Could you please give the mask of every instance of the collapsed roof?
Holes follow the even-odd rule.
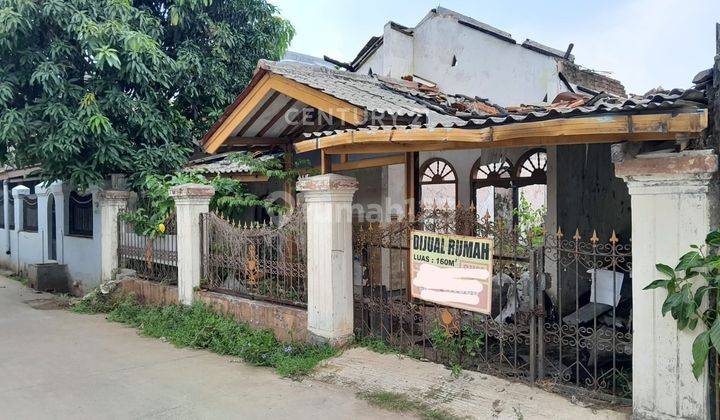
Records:
[[[236,133],[243,133],[245,140],[261,143],[263,136],[279,136],[278,141],[288,143],[306,138],[318,139],[352,132],[427,129],[482,129],[530,122],[598,116],[607,114],[624,115],[691,113],[707,108],[706,82],[689,89],[677,89],[654,92],[642,97],[625,98],[602,92],[591,94],[580,92],[567,92],[559,94],[551,103],[537,104],[521,104],[504,108],[493,103],[491,99],[444,93],[436,87],[409,80],[395,79],[374,75],[366,75],[295,62],[274,62],[261,60],[252,81],[203,140],[207,149],[217,150],[219,146],[207,147],[209,140],[232,114],[235,119],[232,127],[225,127],[223,133],[224,139],[214,139],[216,145]],[[319,125],[303,125],[281,115],[288,110],[305,107],[328,113],[334,117]],[[235,113],[235,109],[244,103],[253,105],[242,115]],[[265,92],[254,91],[267,79],[273,79],[275,84],[267,84]],[[698,121],[707,120],[706,111],[703,115],[697,115]],[[666,127],[663,136],[671,136]],[[275,100],[280,102],[273,105],[266,102]],[[632,133],[632,127],[627,126],[628,133]],[[697,123],[690,128],[697,130]]]

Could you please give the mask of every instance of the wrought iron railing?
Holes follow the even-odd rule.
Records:
[[[303,307],[307,305],[306,229],[305,214],[301,207],[290,213],[279,226],[263,223],[242,224],[230,221],[213,212],[202,214],[201,219],[203,243],[202,261],[203,265],[201,286],[219,292]]]
[[[521,379],[578,394],[627,403],[631,395],[631,371],[632,333],[629,321],[630,296],[624,293],[616,304],[601,306],[600,291],[590,296],[592,287],[609,293],[606,278],[626,280],[617,289],[629,287],[630,246],[620,244],[615,234],[609,243],[601,244],[596,235],[584,242],[579,236],[570,241],[538,231],[518,232],[512,221],[477,217],[474,208],[433,208],[422,210],[414,219],[380,223],[357,223],[354,231],[355,323],[357,336],[363,339],[378,339],[406,352],[455,367],[482,371]],[[412,228],[444,233],[490,237],[494,239],[492,310],[490,316],[435,304],[409,297],[409,239]],[[586,271],[591,268],[602,271],[602,279]]]
[[[156,236],[146,236],[136,230],[134,224],[123,220],[122,213],[118,220],[118,260],[120,268],[131,269],[135,271],[138,277],[148,280],[171,284],[177,284],[178,268],[176,218],[175,214],[171,214],[164,222],[165,231]]]

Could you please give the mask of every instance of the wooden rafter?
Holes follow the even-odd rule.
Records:
[[[243,135],[255,122],[265,111],[269,106],[271,106],[280,94],[279,92],[275,91],[270,96],[257,110],[248,120],[237,133],[238,138],[243,136]]]
[[[258,137],[262,137],[267,131],[271,129],[274,124],[282,117],[283,117],[288,110],[298,102],[294,99],[290,98],[290,100],[273,116],[270,120],[257,134]]]

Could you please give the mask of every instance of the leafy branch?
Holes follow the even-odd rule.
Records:
[[[703,245],[691,245],[692,250],[683,255],[674,268],[664,264],[657,264],[655,268],[667,278],[655,280],[643,289],[648,290],[663,288],[668,293],[661,310],[664,317],[668,312],[677,322],[677,329],[694,331],[701,322],[707,329],[697,335],[692,347],[693,367],[693,374],[697,379],[702,374],[710,351],[713,347],[716,352],[720,352],[720,319],[717,315],[720,307],[716,299],[711,299],[711,292],[717,290],[720,283],[720,256],[717,251],[720,246],[720,231],[715,230],[708,234]]]
[[[210,203],[210,209],[216,211],[233,220],[241,220],[246,209],[257,206],[265,208],[269,214],[281,214],[285,209],[285,203],[278,203],[263,199],[248,191],[244,183],[234,179],[217,176],[209,180],[202,171],[182,171],[171,175],[147,175],[140,184],[139,194],[141,198],[137,210],[123,214],[123,219],[133,225],[136,234],[154,238],[165,234],[165,222],[175,208],[174,201],[170,195],[170,189],[175,186],[188,183],[214,186],[215,194]],[[267,176],[272,179],[278,179],[287,182],[294,182],[307,163],[298,161],[292,168],[285,169],[283,161],[273,156],[256,158],[247,153],[240,152],[228,156],[231,161],[245,165],[246,172]]]

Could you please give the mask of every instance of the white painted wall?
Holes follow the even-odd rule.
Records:
[[[66,217],[69,204],[68,199],[71,188],[65,184],[57,182],[46,187],[41,185],[35,187],[38,203],[38,232],[23,231],[22,210],[23,200],[18,196],[15,200],[15,229],[7,230],[10,208],[3,213],[6,228],[0,229],[0,265],[16,271],[25,271],[28,264],[50,262],[49,255],[50,234],[48,230],[48,201],[50,194],[54,196],[56,212],[57,263],[66,264],[72,280],[78,284],[80,292],[86,292],[100,284],[100,245],[101,229],[99,209],[95,196],[99,190],[93,189],[93,238],[67,235],[68,218]],[[8,197],[11,192],[7,190],[7,183],[3,185],[4,203],[8,203]],[[10,245],[8,250],[8,240]]]
[[[445,14],[433,14],[418,24],[412,37],[391,28],[389,23],[385,25],[382,46],[358,69],[358,73],[367,74],[371,67],[374,73],[397,78],[412,74],[436,83],[442,92],[459,93],[486,98],[503,106],[541,102],[546,95],[551,100],[559,93],[566,90],[563,82],[559,79],[557,59],[534,51],[460,24],[454,16]],[[451,65],[453,54],[457,59],[456,67]]]

